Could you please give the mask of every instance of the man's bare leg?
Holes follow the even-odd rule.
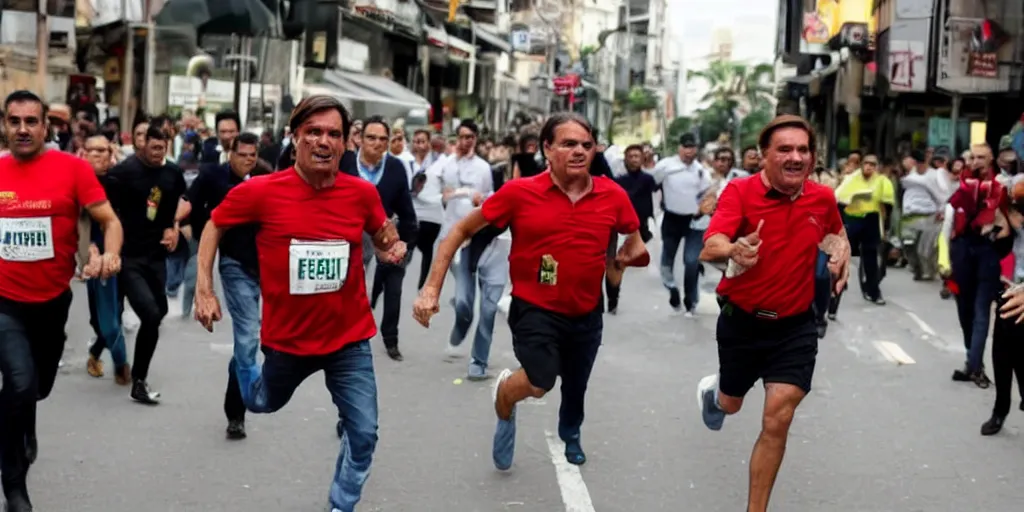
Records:
[[[794,385],[777,383],[766,383],[765,388],[766,393],[761,432],[755,445],[751,456],[748,501],[748,512],[766,512],[772,490],[785,453],[789,429],[797,407],[806,394],[802,389]]]

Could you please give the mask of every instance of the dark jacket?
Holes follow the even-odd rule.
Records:
[[[418,231],[418,226],[409,186],[407,173],[404,165],[398,158],[388,157],[384,165],[383,173],[376,187],[381,199],[387,217],[391,218],[397,215],[398,219],[397,228],[400,239],[411,247],[415,242]],[[339,168],[343,172],[359,178],[356,153],[347,150],[341,160]]]
[[[200,164],[220,164],[220,155],[221,153],[217,148],[219,144],[219,140],[215,137],[211,137],[203,141],[200,151],[199,160]]]
[[[190,222],[193,227],[193,237],[198,240],[206,223],[210,218],[210,214],[223,200],[231,189],[244,181],[230,170],[230,164],[206,167],[202,170],[189,189],[187,196],[191,204]],[[258,279],[259,275],[258,259],[255,240],[258,226],[254,223],[235,227],[224,233],[219,245],[221,255],[238,261],[246,272],[254,279]]]

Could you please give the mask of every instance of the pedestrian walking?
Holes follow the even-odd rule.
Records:
[[[754,176],[732,180],[723,192],[709,226],[701,259],[708,262],[728,262],[727,274],[718,287],[721,309],[716,331],[719,357],[719,373],[701,379],[696,393],[704,424],[711,430],[721,430],[726,416],[738,413],[750,388],[760,379],[766,391],[762,428],[751,457],[747,511],[765,512],[784,453],[789,430],[797,407],[810,390],[816,359],[818,339],[812,305],[815,294],[815,274],[820,246],[831,256],[827,264],[836,281],[836,292],[844,286],[848,273],[849,248],[835,199],[830,188],[808,181],[816,152],[815,132],[803,118],[783,114],[765,126],[758,139],[764,159],[764,170]]]

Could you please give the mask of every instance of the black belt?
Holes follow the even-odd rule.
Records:
[[[718,296],[717,299],[722,312],[727,316],[733,316],[744,317],[761,320],[776,321],[793,319],[801,317],[808,313],[800,313],[786,317],[782,317],[775,311],[764,309],[759,309],[747,310],[730,301],[727,297]]]

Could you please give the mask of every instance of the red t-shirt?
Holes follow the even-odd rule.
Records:
[[[513,296],[547,310],[571,316],[578,316],[592,312],[600,302],[608,248],[614,233],[629,234],[639,230],[639,220],[626,192],[615,182],[605,177],[593,177],[593,191],[573,204],[551,179],[550,171],[537,175],[508,182],[482,204],[482,212],[489,224],[502,228],[511,226],[512,244],[509,259]]]
[[[764,183],[759,173],[749,177],[731,180],[720,197],[714,214],[704,236],[704,241],[716,234],[724,234],[734,241],[755,231],[760,221],[765,220],[760,235],[762,240],[757,264],[734,278],[723,278],[718,287],[717,293],[748,313],[760,310],[775,312],[782,318],[806,312],[811,307],[815,288],[814,275],[818,252],[818,245],[826,235],[840,233],[843,225],[834,193],[830,188],[810,181],[804,183],[802,192],[794,199],[782,195]]]
[[[68,289],[75,270],[75,256],[78,246],[78,221],[82,208],[108,200],[90,164],[70,154],[54,150],[49,150],[29,162],[22,162],[9,155],[0,157],[0,296],[17,302],[38,303],[52,300]]]
[[[333,187],[316,191],[291,168],[272,174],[253,178],[234,187],[210,216],[216,227],[225,228],[254,223],[259,226],[256,238],[262,296],[264,300],[261,342],[270,348],[295,355],[320,355],[335,352],[347,344],[371,338],[377,331],[366,293],[362,255],[363,233],[376,233],[387,221],[379,195],[374,186],[365,180],[342,173],[338,174]]]

